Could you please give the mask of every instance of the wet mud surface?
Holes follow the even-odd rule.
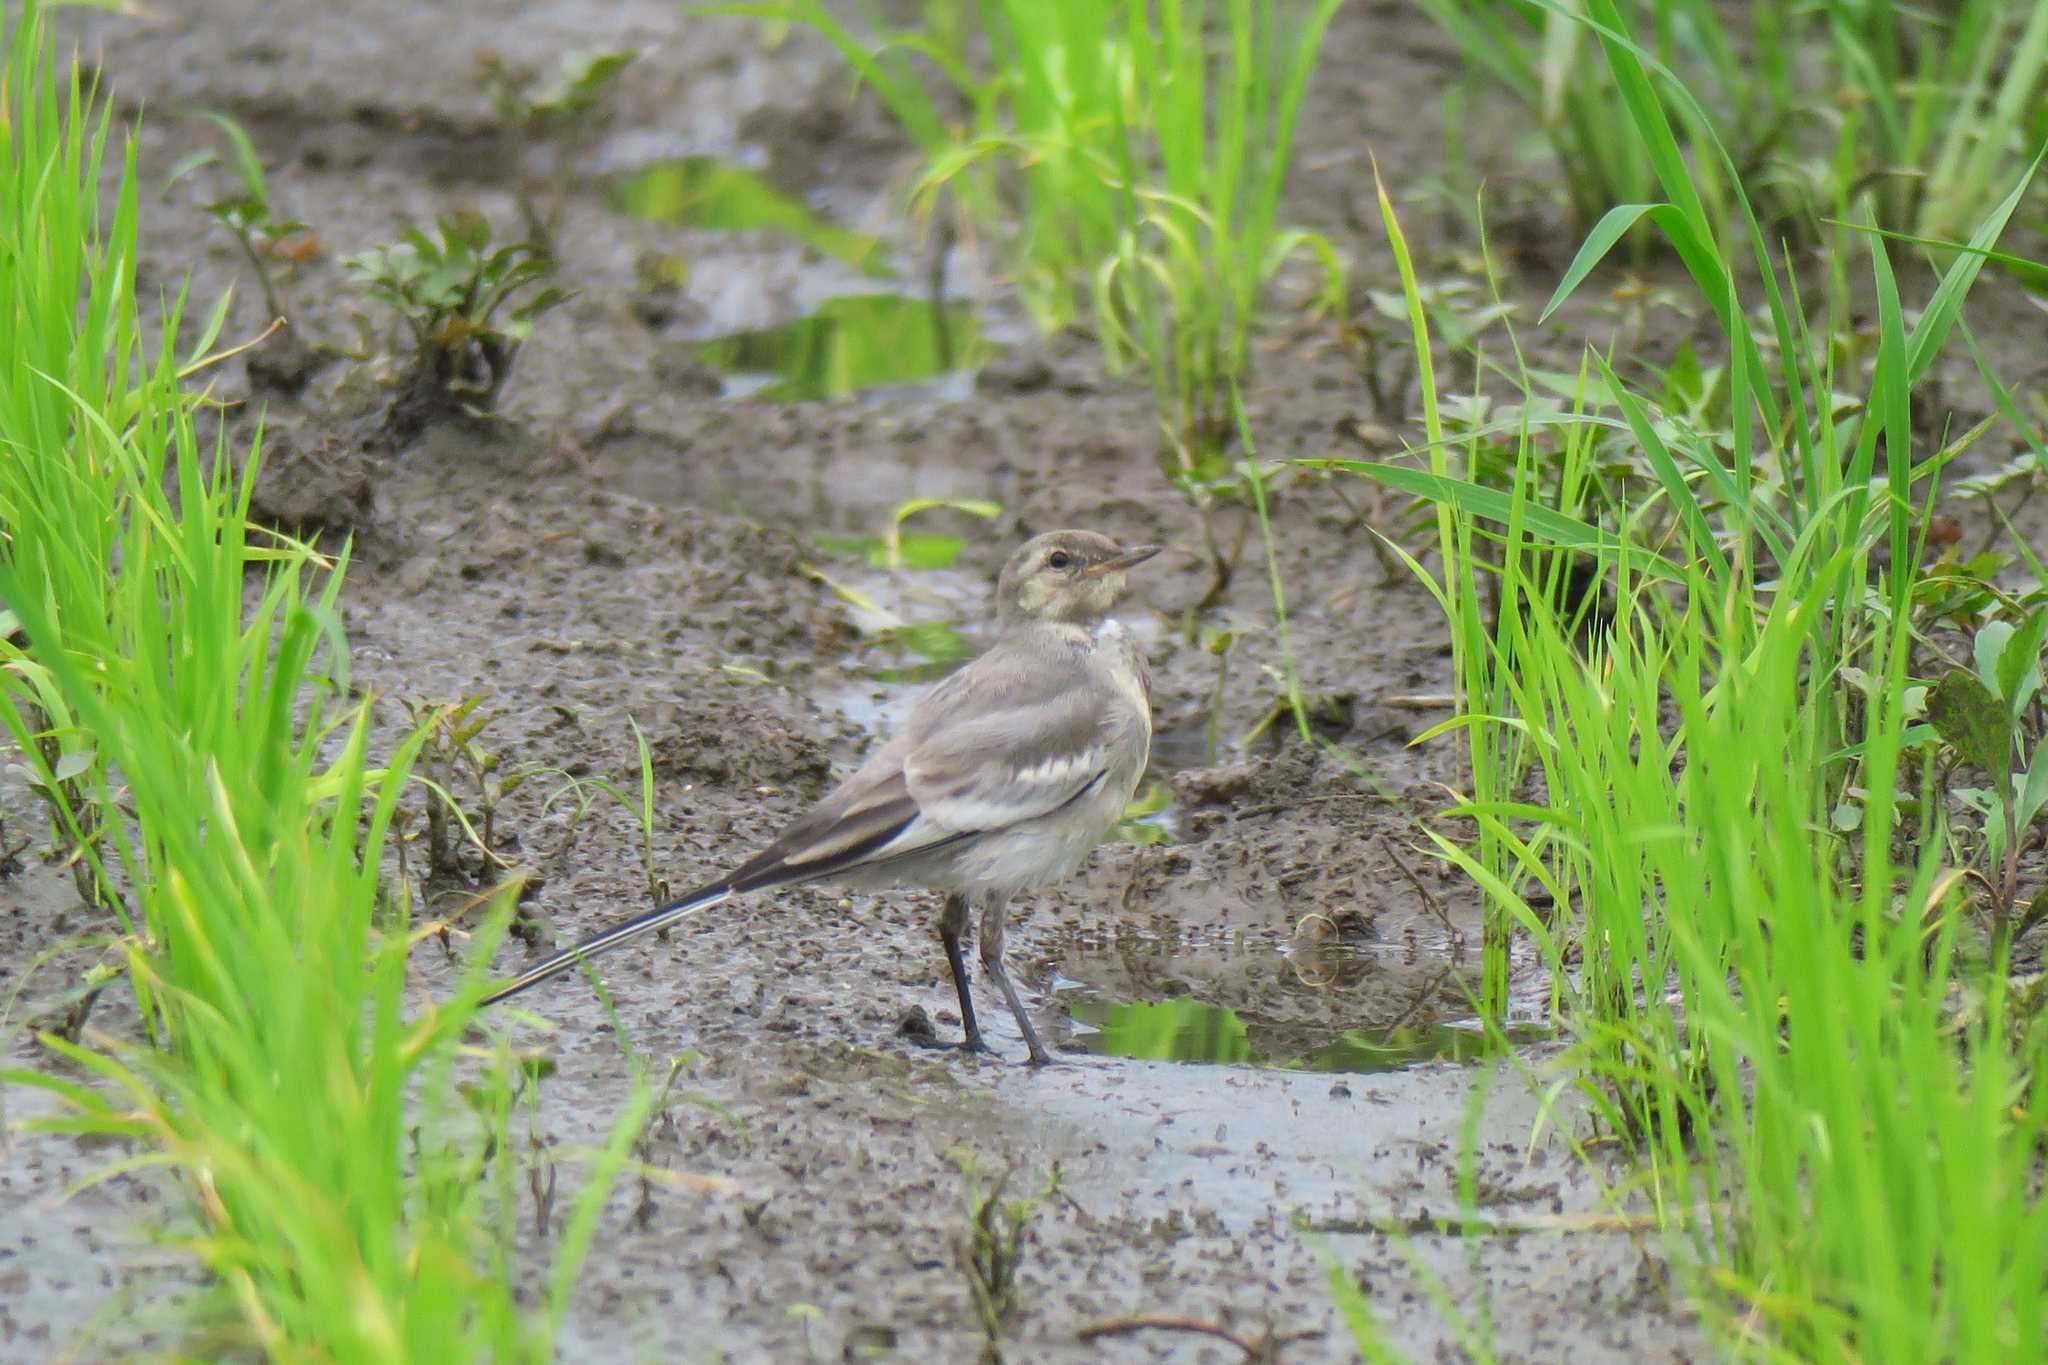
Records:
[[[1478,950],[1477,899],[1415,849],[1461,779],[1455,748],[1407,742],[1440,719],[1450,660],[1434,605],[1375,555],[1362,508],[1301,477],[1276,485],[1273,522],[1302,684],[1372,785],[1273,727],[1240,746],[1273,705],[1280,652],[1256,536],[1210,624],[1237,632],[1227,660],[1182,639],[1177,620],[1208,587],[1195,515],[1156,473],[1149,395],[1103,373],[1086,343],[1039,343],[970,262],[951,281],[1010,350],[980,377],[800,405],[726,398],[693,343],[721,332],[779,324],[876,282],[775,232],[714,233],[639,221],[605,208],[617,179],[659,159],[711,155],[749,167],[849,231],[882,237],[913,294],[926,268],[895,207],[912,156],[823,45],[798,32],[769,47],[745,23],[680,18],[671,5],[528,4],[510,16],[384,1],[343,6],[220,1],[144,21],[64,16],[126,115],[146,108],[140,163],[150,193],[221,108],[249,126],[285,212],[313,224],[320,245],[286,285],[304,338],[346,346],[361,298],[339,261],[437,213],[473,207],[514,231],[513,184],[551,156],[497,125],[467,77],[482,48],[542,66],[567,47],[639,46],[601,133],[570,168],[560,259],[575,299],[540,322],[493,422],[445,424],[400,447],[377,435],[384,392],[355,361],[317,357],[300,392],[256,391],[239,361],[217,375],[239,442],[266,411],[262,514],[355,550],[343,602],[357,677],[395,728],[411,703],[479,697],[501,770],[543,769],[495,813],[500,853],[534,879],[526,908],[543,943],[579,936],[646,901],[641,831],[620,802],[553,799],[568,775],[638,786],[630,717],[646,732],[658,785],[651,862],[676,892],[749,852],[859,760],[904,708],[931,659],[889,623],[940,624],[978,645],[995,570],[1020,537],[1069,524],[1166,545],[1125,612],[1154,666],[1160,841],[1108,843],[1080,874],[1013,913],[1009,960],[1063,1066],[1034,1074],[1002,1009],[983,1010],[999,1061],[920,1048],[901,1029],[957,1037],[958,1015],[927,901],[804,888],[719,906],[603,964],[619,1019],[644,1054],[694,1057],[647,1155],[678,1180],[618,1191],[590,1260],[562,1356],[572,1360],[976,1359],[982,1338],[958,1256],[972,1178],[1044,1196],[1026,1249],[1007,1359],[1233,1361],[1236,1346],[1162,1328],[1084,1342],[1090,1323],[1154,1313],[1288,1335],[1287,1362],[1353,1358],[1327,1285],[1330,1262],[1356,1275],[1415,1359],[1464,1359],[1424,1289],[1426,1269],[1466,1315],[1488,1314],[1501,1360],[1694,1360],[1702,1346],[1651,1242],[1592,1222],[1601,1193],[1550,1124],[1532,1141],[1535,1100],[1515,1067],[1429,1060],[1456,1048]],[[69,1182],[114,1154],[20,1133],[0,1161],[0,1354],[25,1360],[146,1349],[171,1313],[108,1315],[108,1302],[176,1303],[191,1274],[143,1235],[178,1191],[132,1176],[59,1202]],[[1454,60],[1431,26],[1399,5],[1355,5],[1337,17],[1312,99],[1291,215],[1333,234],[1371,288],[1393,287],[1373,208],[1368,150],[1398,188],[1438,161],[1433,94]],[[1398,437],[1324,327],[1284,313],[1261,342],[1248,406],[1264,457],[1391,454]],[[540,1087],[539,1136],[566,1150],[600,1141],[627,1090],[628,1065],[588,984],[564,979],[523,997],[559,1067]],[[66,876],[33,858],[0,886],[0,993],[56,994],[91,954],[60,954],[24,985],[25,963],[83,925]],[[234,245],[177,189],[150,198],[144,224],[153,290],[193,269],[201,300],[237,279]],[[917,525],[965,539],[951,568],[891,571],[821,548],[819,536],[876,536],[908,497],[994,499],[996,520],[933,511]],[[1440,1236],[1425,1215],[1451,1213],[1474,1085],[1490,1089],[1473,1134],[1483,1211],[1521,1235]],[[1558,221],[1528,227],[1516,297],[1540,302],[1577,239]],[[1565,359],[1620,324],[1571,309],[1542,341]],[[457,966],[430,945],[416,958],[418,999],[447,990]],[[1140,1029],[1120,1008],[1191,1001],[1173,1028]],[[424,887],[431,909],[450,912],[478,891],[458,875]],[[260,296],[242,277],[229,334],[261,331]],[[1409,227],[1431,261],[1455,257],[1419,206]],[[18,783],[0,793],[11,831],[40,827]],[[646,287],[652,256],[688,262],[680,289]],[[1097,1054],[1144,1050],[1226,1058],[1209,1065]],[[47,1064],[12,1030],[10,1063]]]

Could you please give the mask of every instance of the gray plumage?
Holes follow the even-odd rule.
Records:
[[[823,878],[864,886],[919,886],[947,893],[938,926],[962,1009],[965,1049],[986,1050],[974,1014],[961,946],[971,906],[981,911],[980,957],[1017,1019],[1035,1065],[1050,1061],[1001,962],[1006,904],[1011,897],[1069,876],[1122,815],[1146,767],[1151,737],[1149,689],[1142,657],[1126,630],[1107,615],[1126,591],[1125,571],[1157,552],[1149,546],[1128,550],[1097,533],[1069,530],[1033,537],[1010,558],[997,584],[999,638],[987,653],[931,688],[917,703],[904,730],[761,852],[710,884],[671,904],[618,924],[533,967],[486,998],[487,1005],[568,969],[582,960],[738,894]]]

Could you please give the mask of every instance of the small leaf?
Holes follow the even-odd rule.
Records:
[[[237,121],[227,115],[217,112],[208,112],[206,116],[220,129],[229,142],[233,154],[232,163],[248,199],[259,205],[258,217],[267,212],[268,195],[265,179],[260,160],[247,133]]]
[[[96,756],[91,749],[62,754],[52,770],[52,778],[57,784],[67,782],[83,774],[93,766]]]
[[[949,567],[957,560],[965,545],[961,537],[943,533],[912,531],[901,535],[893,553],[894,562],[902,567],[914,569],[937,569]],[[893,552],[887,547],[878,545],[876,553],[870,555],[870,562],[879,567],[888,567]]]
[[[2017,715],[2040,689],[2042,678],[2042,653],[2044,634],[2048,634],[2048,609],[2039,609],[2029,616],[2005,644],[1998,659],[1996,675],[1999,695],[2007,702],[2012,714]]]
[[[1133,797],[1127,804],[1120,818],[1125,821],[1132,821],[1160,813],[1173,803],[1174,796],[1172,788],[1163,782],[1153,782]]]
[[[1991,621],[1980,628],[1973,642],[1973,656],[1979,680],[2003,700],[2006,694],[1999,684],[1999,663],[2003,656],[2006,646],[2014,634],[2014,626],[2004,621]]]
[[[1637,203],[1616,206],[1605,214],[1582,245],[1538,318],[1539,326],[1568,297],[1605,256],[1641,219],[1666,205]]]
[[[1993,791],[2003,794],[2009,791],[2012,760],[2012,740],[2010,720],[2003,703],[1974,676],[1959,668],[1947,673],[1930,691],[1927,701],[1928,718],[1947,743],[1967,762],[1995,777]]]
[[[535,114],[563,118],[576,116],[593,107],[606,88],[636,56],[631,50],[566,55],[554,76],[531,97],[531,108]]]
[[[912,516],[922,511],[942,508],[961,511],[985,520],[999,516],[1003,505],[992,500],[968,498],[919,497],[910,499],[899,505],[892,514],[892,521],[899,526]]]
[[[169,189],[186,176],[199,169],[215,163],[220,159],[218,152],[212,149],[200,149],[179,159],[165,176],[164,187]]]

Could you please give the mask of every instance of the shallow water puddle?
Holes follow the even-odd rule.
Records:
[[[1378,1029],[1348,1029],[1327,1043],[1296,1053],[1261,1050],[1236,1011],[1189,998],[1153,1002],[1119,1003],[1095,998],[1070,1002],[1071,1018],[1088,1028],[1075,1030],[1075,1038],[1090,1054],[1138,1059],[1251,1065],[1296,1071],[1366,1073],[1393,1071],[1428,1062],[1472,1062],[1501,1054],[1504,1047],[1488,1038],[1476,1020]],[[1508,1047],[1541,1041],[1551,1035],[1542,1029],[1512,1024],[1505,1033]]]
[[[998,349],[984,337],[974,311],[966,305],[937,307],[925,300],[886,293],[828,298],[809,316],[771,327],[734,332],[700,344],[699,356],[727,377],[727,396],[753,396],[782,401],[822,400],[872,388],[909,385],[949,375],[966,375],[990,359]]]
[[[764,230],[782,232],[873,277],[889,275],[885,245],[878,239],[830,223],[798,200],[780,192],[751,172],[704,155],[654,162],[612,185],[607,202],[613,210],[644,220],[714,230]]]

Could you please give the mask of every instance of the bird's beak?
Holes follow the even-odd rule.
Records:
[[[1158,545],[1145,545],[1125,550],[1115,558],[1091,566],[1083,571],[1082,577],[1093,578],[1127,570],[1151,558],[1160,552],[1163,547]]]

